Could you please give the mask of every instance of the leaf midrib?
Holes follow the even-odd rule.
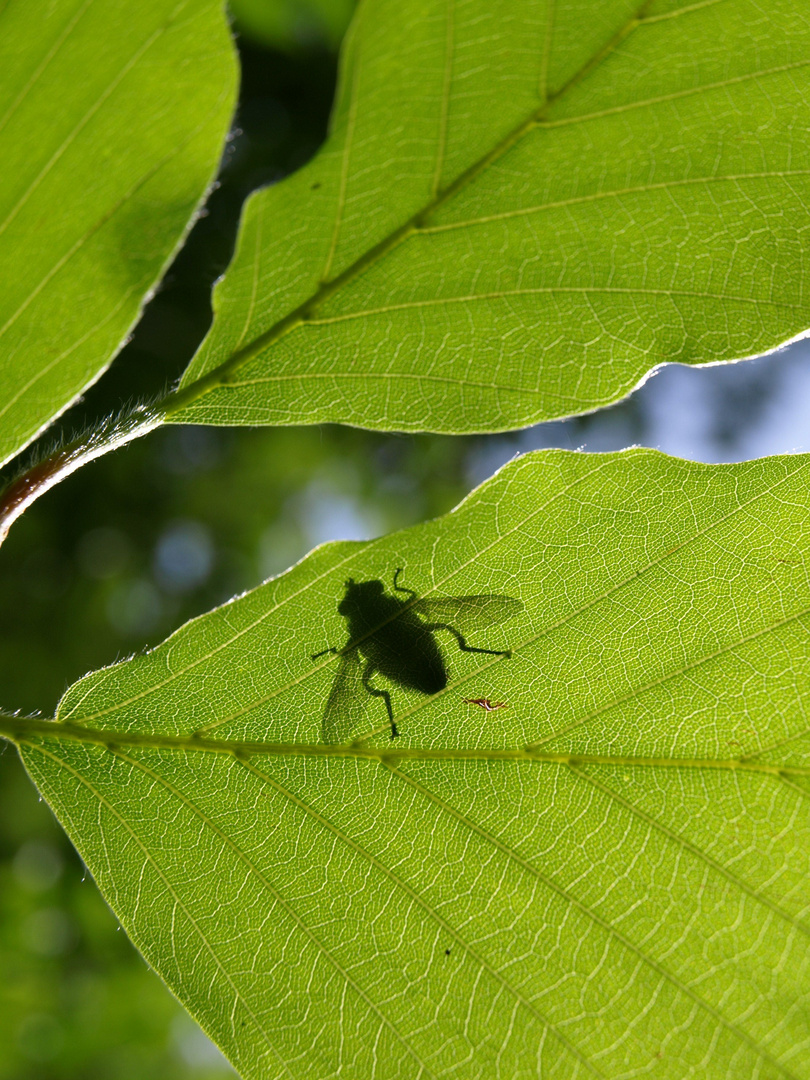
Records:
[[[523,867],[628,949],[643,963],[653,969],[659,976],[684,993],[700,1008],[709,1013],[715,1021],[755,1051],[760,1058],[789,1078],[795,1076],[787,1067],[774,1058],[747,1032],[728,1019],[697,992],[643,950],[620,930],[542,872],[512,848],[436,796],[417,781],[398,770],[392,754],[387,754],[381,761],[392,773],[417,788],[426,797],[454,816]],[[512,993],[516,1000],[528,1009],[588,1071],[598,1076],[602,1075],[535,1005],[528,1000],[483,957],[479,955],[451,924],[441,917],[416,889],[319,812],[257,768],[242,754],[237,754],[237,759],[260,779],[268,783],[331,831],[335,836],[373,864],[396,886],[412,897],[480,966]],[[339,972],[402,1043],[418,1063],[429,1072],[407,1040],[376,1007],[332,955],[312,934],[310,930],[284,901],[267,879],[235,842],[201,811],[198,806],[164,777],[139,760],[127,756],[116,747],[113,751],[117,757],[144,772],[169,793],[180,799],[202,822],[213,830],[256,875],[315,945],[337,966]],[[617,763],[620,759],[597,762],[594,756],[571,759],[567,762],[573,771],[587,779],[592,779],[581,771],[581,766],[588,763]],[[55,762],[66,767],[99,797],[103,798],[88,781],[60,759],[48,753],[39,744],[29,744],[32,750],[46,753]],[[806,928],[780,909],[765,900],[766,906],[778,916],[785,918],[800,931],[807,932]],[[686,844],[710,868],[719,869],[713,860],[704,858],[703,853]],[[129,831],[152,861],[145,845],[126,824]],[[746,887],[746,892],[759,902],[764,900],[759,894]],[[207,941],[205,942],[217,962],[216,954]],[[156,871],[163,877],[161,869],[154,863]],[[605,789],[609,796],[616,796],[611,790]],[[633,759],[633,764],[639,764],[642,759]],[[186,906],[176,897],[184,911]],[[670,837],[681,844],[679,837]],[[263,1037],[267,1040],[267,1034],[262,1030]],[[234,991],[241,997],[234,984]],[[765,771],[761,768],[753,771]]]
[[[524,120],[514,128],[489,151],[465,170],[424,206],[394,231],[373,246],[331,281],[323,282],[315,293],[248,344],[236,350],[223,362],[195,381],[167,396],[160,408],[166,418],[173,416],[206,393],[229,382],[232,373],[295,328],[309,321],[313,311],[341,288],[402,243],[410,236],[420,231],[421,223],[521,140],[523,136],[539,124],[547,111],[616,49],[643,20],[645,11],[654,0],[644,0],[635,13],[613,37],[582,66],[554,95],[549,97]]]
[[[792,471],[776,483],[735,507],[648,562],[575,610],[521,641],[512,648],[513,655],[569,625],[576,619],[617,594],[669,558],[687,547],[767,495],[771,494],[795,475]],[[538,749],[543,744],[566,734],[608,711],[699,666],[809,614],[810,609],[802,608],[776,621],[767,623],[744,637],[737,637],[709,653],[700,655],[690,662],[682,664],[646,684],[635,687],[625,695],[612,698],[597,709],[569,724],[565,729],[553,732],[533,745]],[[311,670],[286,683],[236,712],[197,729],[200,733],[207,733],[253,711],[311,676]],[[512,533],[525,528],[526,522],[547,510],[549,505],[601,470],[601,464],[571,483],[513,527],[500,534],[492,544],[475,553],[475,561],[501,543]],[[497,658],[481,662],[462,679],[456,679],[443,690],[397,714],[397,722],[419,712],[431,703],[501,660]],[[356,742],[385,733],[390,729],[387,724],[356,738]],[[449,581],[453,575],[449,575],[431,589],[428,595]],[[327,666],[332,662],[331,656],[312,670]],[[91,714],[87,719],[94,718],[97,714]],[[454,574],[465,568],[458,567]],[[368,633],[376,633],[379,627]],[[118,711],[116,707],[106,711]]]
[[[767,496],[771,495],[808,466],[800,464],[747,500],[739,502],[731,509],[703,527],[692,532],[684,539],[620,580],[584,604],[519,643],[512,651],[517,652],[553,633],[618,593],[675,554]],[[138,694],[82,717],[85,722],[115,713],[151,695],[232,644],[290,601],[313,587],[356,557],[355,551],[255,619],[224,641],[212,652],[207,652],[184,667]],[[548,510],[553,503],[596,475],[610,462],[608,457],[582,475],[577,477],[510,528],[500,533],[491,544],[475,553],[474,557],[434,584],[432,592],[445,585],[457,574],[508,538],[512,533],[525,529],[527,522]],[[250,712],[290,689],[330,663],[332,659],[326,659],[294,680],[285,683],[233,713],[214,722],[194,729],[199,733],[207,733]],[[761,628],[745,638],[726,643],[721,649],[697,658],[687,670],[721,653],[730,651],[751,638],[761,636],[783,624],[808,613],[802,610]],[[632,694],[619,699],[613,699],[598,710],[598,715],[628,699]],[[652,687],[683,672],[682,667],[653,681]],[[399,714],[398,719],[403,719],[425,707],[423,702]],[[97,692],[103,678],[88,687],[87,694]],[[83,697],[72,705],[70,716],[82,704]],[[368,733],[367,737],[372,737],[386,730],[388,726]],[[475,669],[478,673],[495,661],[489,661]],[[371,541],[364,550],[372,550],[377,542]],[[453,512],[460,512],[469,496]],[[566,732],[555,732],[543,742]],[[636,687],[637,693],[651,687]],[[593,718],[590,714],[580,721],[585,722]],[[431,701],[444,692],[440,691]],[[114,665],[109,672],[117,670]]]
[[[637,28],[646,24],[645,12],[653,0],[645,0],[623,27],[552,96],[547,99],[488,152],[465,170],[409,219],[367,251],[331,281],[324,281],[312,295],[252,341],[233,352],[227,359],[207,373],[166,397],[160,407],[165,419],[174,416],[211,391],[234,383],[233,374],[295,328],[313,322],[313,312],[338,291],[412,236],[426,232],[425,221],[513,147],[530,131],[539,126],[548,127],[564,126],[666,101],[692,96],[770,75],[807,67],[810,61],[803,60],[750,73],[597,112],[564,119],[555,122],[543,121],[544,115],[603,61]],[[697,10],[708,5],[697,4],[685,11]],[[650,22],[661,21],[653,17]]]
[[[235,632],[219,645],[140,693],[106,708],[97,710],[82,717],[85,721],[109,715],[151,695],[231,645],[290,602],[308,591],[352,561],[358,554],[355,550],[268,609],[243,628]],[[602,460],[582,476],[578,476],[560,491],[554,492],[548,500],[512,528],[502,533],[488,547],[476,552],[475,556],[454,569],[453,573],[435,583],[433,589],[439,588],[472,564],[477,559],[517,530],[525,527],[527,521],[546,510],[558,499],[563,497],[575,487],[600,472],[606,465],[606,460]],[[205,731],[230,721],[289,689],[295,681],[283,685],[239,712],[217,722],[197,729]],[[81,705],[87,695],[97,691],[105,680],[99,679],[89,687],[86,694],[72,705],[69,717]],[[368,551],[388,539],[383,537],[376,541],[369,541],[363,550]],[[302,679],[330,662],[326,660],[307,672]],[[470,497],[469,494],[453,512],[459,511]],[[117,670],[114,666],[101,674],[106,674]],[[170,637],[165,646],[172,642]]]
[[[113,751],[123,746],[160,750],[222,754],[248,760],[252,756],[282,756],[360,759],[394,765],[400,761],[512,761],[516,763],[565,765],[575,768],[584,765],[605,765],[705,769],[770,775],[777,778],[810,777],[810,766],[777,764],[756,760],[748,756],[737,758],[688,758],[590,754],[573,752],[550,752],[533,749],[531,745],[514,748],[486,747],[455,748],[451,747],[431,748],[393,745],[373,746],[365,742],[335,745],[321,743],[277,742],[214,738],[191,735],[177,736],[85,727],[80,724],[0,714],[0,736],[19,745],[37,746],[36,739],[43,737],[101,746]]]

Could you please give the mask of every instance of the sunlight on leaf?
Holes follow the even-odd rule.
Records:
[[[707,363],[759,354],[804,331],[810,322],[805,280],[807,242],[810,16],[800,0],[700,0],[696,3],[558,0],[434,0],[430,3],[364,0],[348,36],[331,137],[321,154],[295,177],[257,194],[247,204],[234,263],[215,292],[216,319],[211,333],[187,371],[172,419],[222,424],[343,422],[371,428],[454,432],[502,430],[588,410],[619,399],[662,362]]]
[[[810,742],[807,725],[810,594],[807,529],[810,458],[801,455],[712,468],[637,449],[609,456],[546,451],[515,460],[445,517],[375,541],[326,544],[282,576],[183,627],[152,652],[83,678],[63,698],[58,723],[7,719],[3,724],[134,942],[245,1077],[501,1077],[810,1077],[807,1023]],[[413,589],[413,610],[458,612],[457,596],[512,597],[509,616],[463,626],[466,641],[490,654],[464,652],[450,631],[434,630],[449,677],[434,694],[375,673],[370,686],[389,690],[400,738],[392,742],[384,702],[369,693],[354,695],[358,719],[351,746],[327,746],[320,740],[323,716],[341,656],[312,654],[347,643],[347,580]],[[490,713],[463,698],[506,703]]]
[[[155,284],[185,234],[213,176],[233,109],[236,81],[234,56],[220,0],[152,0],[137,5],[83,0],[9,0],[0,12],[0,146],[4,171],[0,204],[0,262],[4,287],[0,296],[0,462],[9,459],[99,376],[114,357],[138,315],[146,293]]]

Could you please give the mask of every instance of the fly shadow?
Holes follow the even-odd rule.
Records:
[[[448,681],[448,669],[435,635],[437,631],[446,631],[454,636],[461,652],[510,657],[511,650],[493,650],[469,645],[463,633],[499,624],[523,610],[522,602],[508,595],[488,594],[451,597],[418,598],[416,592],[397,583],[403,568],[397,568],[393,578],[393,592],[408,599],[387,593],[381,579],[359,582],[349,579],[337,610],[346,620],[349,639],[342,648],[330,647],[312,655],[313,661],[331,652],[341,658],[326,705],[322,722],[323,743],[334,745],[347,741],[356,718],[358,695],[364,693],[384,700],[393,739],[398,735],[389,691],[373,685],[371,680],[377,673],[394,685],[430,696],[444,689]]]

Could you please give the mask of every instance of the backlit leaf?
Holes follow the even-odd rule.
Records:
[[[579,0],[363,0],[347,40],[331,138],[321,153],[296,176],[253,197],[247,204],[235,261],[215,293],[216,319],[211,334],[186,372],[173,419],[222,424],[342,422],[373,428],[454,432],[498,430],[585,411],[619,399],[661,362],[707,363],[762,353],[803,332],[810,322],[806,221],[810,189],[810,14],[802,0],[583,1]]]
[[[807,1011],[810,988],[810,742],[807,723],[810,608],[807,524],[810,458],[801,456],[709,468],[638,449],[613,456],[542,452],[512,462],[448,516],[372,542],[329,544],[275,580],[186,625],[154,651],[82,679],[64,696],[57,723],[8,719],[1,722],[136,944],[245,1077],[459,1078],[574,1077],[810,1077]],[[401,737],[392,743],[382,701],[360,696],[354,746],[325,747],[319,734],[339,657],[310,655],[346,642],[347,624],[337,609],[348,581],[380,580],[390,594],[398,566],[400,583],[425,598],[489,594],[520,600],[514,615],[484,629],[464,629],[471,646],[513,651],[511,658],[461,652],[449,632],[436,632],[451,676],[445,689],[430,697],[388,682]],[[507,704],[492,714],[461,699],[482,697]]]
[[[115,355],[137,317],[147,291],[154,286],[188,228],[214,174],[233,108],[237,72],[220,0],[147,0],[135,4],[118,0],[9,0],[0,11],[0,152],[3,179],[0,188],[0,461],[8,460],[98,377]]]

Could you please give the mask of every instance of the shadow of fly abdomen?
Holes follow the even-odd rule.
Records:
[[[346,620],[349,640],[341,649],[331,647],[313,655],[313,660],[329,653],[339,655],[340,661],[325,709],[322,724],[322,741],[332,745],[346,741],[356,720],[357,695],[364,692],[384,700],[393,739],[398,735],[389,691],[371,683],[375,675],[380,675],[392,684],[430,696],[445,688],[448,681],[448,670],[435,634],[439,630],[453,634],[461,651],[509,657],[510,651],[485,649],[469,645],[458,626],[485,627],[498,623],[522,610],[522,602],[504,595],[480,595],[418,599],[415,592],[397,584],[401,568],[394,573],[393,590],[408,599],[386,593],[383,582],[377,579],[364,582],[347,581],[345,594],[337,609]]]

